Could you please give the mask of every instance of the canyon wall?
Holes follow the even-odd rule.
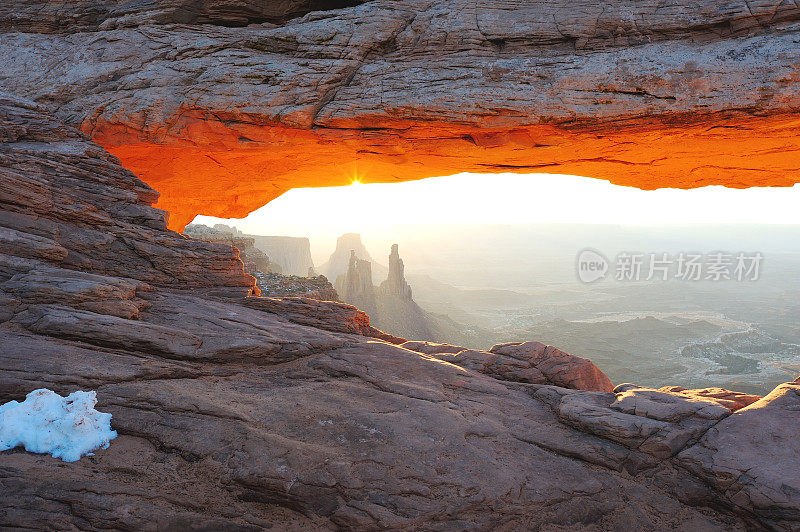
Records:
[[[263,235],[247,235],[236,228],[223,224],[215,224],[213,228],[200,224],[190,224],[183,230],[186,235],[204,240],[230,240],[229,244],[239,247],[241,251],[247,251],[248,255],[266,255],[269,265],[261,264],[260,271],[264,273],[268,272],[305,277],[315,270],[311,256],[309,239],[304,237],[273,236]],[[236,246],[235,240],[239,242],[246,249]]]
[[[281,2],[273,6],[251,2],[148,2],[132,4],[109,1],[41,3],[15,0],[0,7],[0,87],[51,106],[60,118],[89,134],[162,195],[157,205],[171,212],[170,227],[180,229],[198,213],[222,217],[241,217],[293,187],[414,179],[461,172],[539,172],[578,174],[643,188],[705,186],[788,186],[798,181],[800,145],[796,132],[800,119],[799,49],[800,9],[795,3],[770,0],[739,2],[581,2],[465,1]]]
[[[193,230],[196,226],[189,224],[183,234],[187,237],[208,242],[222,243],[234,247],[239,251],[239,259],[243,261],[245,272],[253,276],[257,273],[261,274],[269,272],[280,273],[281,269],[280,266],[271,262],[269,257],[262,251],[255,247],[255,242],[253,238],[243,236],[239,233],[210,230],[211,231]]]
[[[258,295],[275,298],[286,297],[301,297],[326,301],[339,301],[339,295],[326,277],[315,275],[310,265],[306,275],[290,274],[284,275],[282,266],[265,254],[262,248],[268,249],[291,270],[298,272],[311,263],[309,242],[308,238],[299,238],[276,236],[253,236],[245,235],[237,229],[223,224],[217,224],[212,228],[199,224],[190,224],[185,228],[184,235],[204,241],[224,243],[236,248],[243,263],[245,272],[255,277]],[[260,247],[256,247],[256,239],[258,239]]]
[[[255,235],[246,235],[254,240],[254,245],[268,255],[271,261],[279,265],[281,273],[285,275],[293,275],[305,277],[315,269],[311,255],[309,239],[304,237],[273,236]]]

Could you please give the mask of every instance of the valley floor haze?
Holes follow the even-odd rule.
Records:
[[[312,265],[342,291],[350,248],[369,265],[376,291],[389,270],[391,244],[397,243],[416,307],[387,309],[375,301],[369,284],[370,300],[351,294],[343,300],[373,310],[373,321],[389,333],[483,349],[502,341],[540,340],[594,360],[614,380],[626,379],[650,386],[668,382],[690,387],[720,386],[763,394],[800,371],[800,336],[795,325],[800,317],[800,280],[792,273],[800,267],[800,224],[800,214],[792,207],[800,198],[800,188],[739,190],[714,187],[690,190],[662,189],[648,192],[575,176],[502,174],[489,176],[463,175],[394,184],[355,184],[347,187],[294,189],[241,221],[198,216],[194,224],[227,224],[249,235],[279,235],[309,238]],[[599,282],[585,283],[577,275],[576,257],[587,248],[607,257],[609,270]],[[622,275],[620,260],[640,260],[638,275]],[[694,277],[684,264],[693,255],[698,263]],[[743,262],[737,277],[736,258]],[[662,270],[649,269],[658,261]]]

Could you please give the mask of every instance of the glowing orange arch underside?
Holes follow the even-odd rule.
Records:
[[[691,188],[715,184],[738,188],[757,186],[790,186],[800,180],[800,115],[764,117],[737,116],[729,117],[618,122],[594,125],[586,122],[568,127],[538,126],[481,129],[471,126],[430,122],[380,124],[380,128],[364,128],[364,123],[345,123],[342,128],[303,130],[277,125],[234,124],[183,114],[180,122],[162,130],[167,133],[147,134],[119,124],[93,124],[92,137],[120,159],[124,165],[162,194],[156,205],[170,212],[170,227],[179,231],[198,214],[228,218],[245,216],[291,188],[347,185],[357,176],[361,182],[392,182],[465,172],[490,173],[508,172],[573,174],[604,179],[616,184],[652,189],[664,187]]]

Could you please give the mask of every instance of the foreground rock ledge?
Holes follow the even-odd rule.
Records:
[[[292,298],[276,300],[247,296],[253,285],[231,247],[190,240],[165,229],[165,213],[150,207],[157,195],[87,137],[50,116],[31,102],[0,94],[0,396],[1,402],[21,398],[32,389],[47,387],[63,395],[77,389],[97,390],[99,410],[113,414],[113,428],[120,433],[109,448],[72,464],[18,450],[0,452],[0,528],[159,529],[256,530],[394,529],[459,530],[563,528],[714,530],[797,529],[800,524],[800,441],[796,416],[800,406],[800,383],[784,384],[768,396],[732,413],[727,391],[673,392],[622,385],[612,390],[605,375],[589,361],[534,342],[498,345],[490,351],[408,342],[375,331],[363,313],[345,304]]]
[[[287,2],[265,4],[187,1],[129,5],[105,0],[64,4],[10,0],[0,6],[0,86],[55,107],[58,116],[87,133],[162,194],[158,206],[171,212],[170,227],[180,230],[197,214],[240,218],[293,187],[341,185],[354,181],[395,181],[466,172],[542,172],[584,175],[636,187],[789,186],[798,181],[800,162],[799,8],[796,3],[767,0],[740,2],[602,2],[445,1]],[[326,6],[344,9],[309,12]]]

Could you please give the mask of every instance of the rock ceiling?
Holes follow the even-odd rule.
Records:
[[[52,107],[61,119],[78,126],[162,195],[157,205],[171,212],[170,227],[180,229],[197,214],[240,218],[293,187],[349,184],[353,179],[390,182],[463,172],[541,172],[590,176],[640,188],[722,186],[789,186],[798,181],[800,165],[800,7],[793,3],[769,0],[742,2],[581,2],[465,1],[279,2],[264,6],[246,2],[149,2],[135,4],[97,1],[68,6],[74,23],[64,23],[67,6],[55,2],[43,8],[30,1],[0,8],[1,53],[0,86]],[[313,8],[353,6],[321,12]]]

